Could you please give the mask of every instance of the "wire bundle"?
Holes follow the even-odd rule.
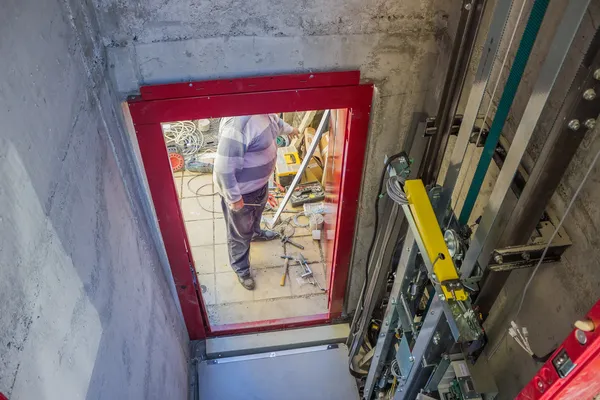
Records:
[[[405,205],[409,203],[408,202],[406,195],[403,188],[405,182],[405,178],[395,175],[390,177],[387,181],[386,186],[386,190],[389,197],[395,202],[401,205]]]
[[[526,327],[521,328],[513,321],[511,321],[511,326],[508,332],[511,337],[516,341],[519,346],[523,348],[529,355],[533,357],[534,353],[532,350],[528,340],[528,331]]]
[[[181,153],[186,159],[198,153],[202,148],[204,144],[204,137],[203,133],[199,131],[193,121],[180,121],[167,124],[163,124],[163,132],[167,145],[177,145],[180,150],[181,148]]]

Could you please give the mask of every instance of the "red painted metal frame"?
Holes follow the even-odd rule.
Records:
[[[330,313],[324,313],[307,316],[294,317],[279,319],[264,320],[252,322],[229,324],[225,324],[211,327],[211,335],[216,336],[225,336],[233,334],[237,334],[252,333],[258,330],[286,329],[291,328],[312,326],[330,322],[332,318]]]
[[[289,75],[223,80],[181,83],[163,85],[145,86],[140,89],[141,99],[146,100],[156,100],[224,94],[296,89],[358,85],[360,80],[360,71],[347,71],[344,72]]]
[[[219,81],[154,86],[141,89],[142,96],[128,101],[129,109],[135,128],[155,207],[188,330],[192,339],[201,339],[207,336],[265,330],[327,322],[341,315],[349,269],[368,130],[373,89],[371,84],[358,85],[359,73],[354,71],[337,73],[290,75],[268,78],[249,78]],[[331,262],[335,277],[330,284],[329,314],[320,315],[288,320],[261,321],[217,327],[210,327],[205,319],[206,313],[205,306],[197,291],[192,258],[188,251],[189,245],[172,177],[160,123],[172,121],[277,112],[286,112],[322,109],[343,109],[349,109],[348,126],[344,133],[342,170],[338,189],[340,202],[337,211],[337,220],[333,256]],[[197,92],[185,90],[202,85],[206,88],[200,97]],[[253,88],[258,91],[235,92]],[[317,87],[306,87],[313,82]]]
[[[586,400],[591,399],[600,394],[600,301],[598,301],[586,316],[587,319],[593,321],[597,329],[591,332],[584,332],[587,340],[584,345],[580,344],[576,337],[574,329],[570,334],[547,362],[542,367],[535,376],[515,399],[522,400],[557,400],[561,399],[580,400]],[[557,355],[563,349],[576,366],[566,377],[560,378],[552,362]]]

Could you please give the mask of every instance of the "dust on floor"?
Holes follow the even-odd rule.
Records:
[[[210,196],[213,192],[212,176],[208,174],[200,175],[186,171],[173,173],[198,279],[207,310],[210,324],[219,325],[305,316],[326,313],[328,309],[327,293],[308,283],[300,277],[302,269],[295,261],[290,262],[289,272],[285,286],[279,286],[284,269],[284,262],[281,255],[295,255],[300,251],[309,263],[315,278],[322,287],[326,287],[325,265],[320,242],[313,240],[309,230],[305,228],[296,228],[292,239],[303,246],[305,250],[300,250],[288,244],[284,248],[279,240],[252,243],[250,252],[251,268],[256,284],[256,289],[250,292],[241,286],[229,264],[226,240],[226,232],[219,196]]]

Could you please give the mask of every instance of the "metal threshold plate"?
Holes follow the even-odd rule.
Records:
[[[199,400],[227,399],[232,400],[299,400],[314,399],[345,400],[360,399],[355,380],[348,372],[348,348],[344,345],[325,345],[284,351],[202,361],[198,366]]]

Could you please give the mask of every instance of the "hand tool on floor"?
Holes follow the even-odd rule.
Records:
[[[284,244],[288,243],[302,250],[306,249],[301,245],[293,241],[286,235],[280,235],[282,244]]]
[[[317,286],[320,290],[325,291],[318,282],[315,278],[313,272],[310,267],[307,261],[301,253],[297,253],[297,256],[293,257],[294,256],[280,256],[283,258],[296,261],[301,265],[304,271],[300,276],[303,279],[308,283],[312,284],[313,286]]]
[[[292,257],[287,256],[283,256],[281,257],[285,259],[284,267],[284,271],[280,281],[280,286],[285,286],[286,277],[288,273],[289,267],[289,262]]]

